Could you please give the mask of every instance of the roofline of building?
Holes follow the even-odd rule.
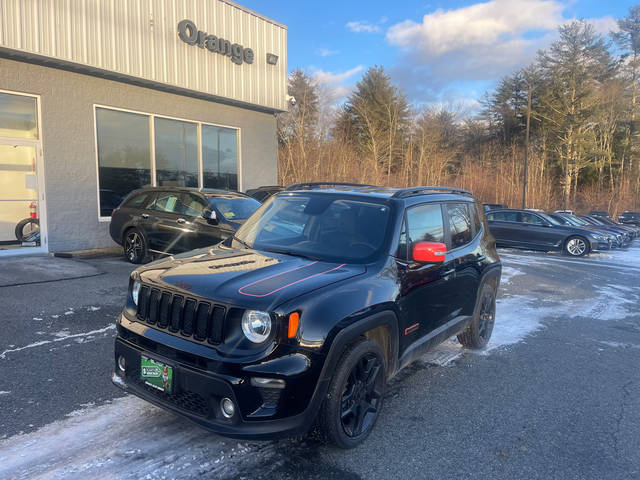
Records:
[[[19,61],[72,72],[129,84],[151,89],[232,106],[269,114],[275,114],[284,112],[284,110],[264,106],[227,98],[163,83],[132,76],[87,65],[77,63],[4,47],[0,47],[0,58],[6,58],[10,60]],[[220,0],[229,3],[234,3],[227,0]]]
[[[285,25],[280,23],[270,18],[256,12],[243,6],[238,4],[231,0],[218,0],[238,9],[255,16],[263,20],[286,30],[289,28]]]

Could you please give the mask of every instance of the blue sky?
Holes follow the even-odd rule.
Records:
[[[449,103],[473,106],[487,91],[493,88],[501,76],[529,63],[538,49],[546,47],[554,38],[558,25],[572,19],[583,18],[592,20],[599,31],[606,32],[615,27],[615,19],[626,15],[630,6],[640,2],[595,0],[493,0],[481,2],[465,1],[433,1],[405,0],[401,2],[354,0],[316,2],[300,0],[239,0],[241,4],[288,26],[288,69],[301,68],[314,76],[337,101],[346,96],[368,67],[381,64],[415,104]]]

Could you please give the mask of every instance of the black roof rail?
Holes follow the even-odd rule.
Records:
[[[285,188],[286,191],[292,190],[320,188],[324,186],[341,186],[364,187],[372,187],[374,185],[343,182],[305,182],[303,183],[299,183],[293,184]]]
[[[449,193],[460,194],[468,196],[472,196],[471,192],[467,190],[457,188],[449,187],[427,186],[421,186],[417,187],[413,187],[401,189],[397,190],[390,198],[404,198],[416,195],[425,194],[445,193]]]

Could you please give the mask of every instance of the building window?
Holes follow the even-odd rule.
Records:
[[[0,92],[0,137],[4,137],[34,139],[38,139],[37,116],[37,106],[35,97],[9,94]]]
[[[133,190],[151,184],[151,161],[149,137],[149,117],[145,115],[99,108],[96,111],[96,124],[97,141],[100,211],[100,216],[110,216],[113,209],[117,207],[125,196]]]
[[[155,118],[154,122],[155,140],[155,152],[157,185],[164,186],[198,187],[198,157],[197,134],[197,124],[181,121],[162,118]]]
[[[238,190],[237,171],[238,156],[237,145],[237,131],[233,129],[204,125],[202,127],[202,146],[203,184],[205,188],[218,188],[234,190]]]
[[[238,130],[197,122],[167,118],[150,114],[124,111],[96,106],[96,123],[100,217],[109,217],[125,196],[133,190],[146,186],[177,186],[239,190],[238,174]],[[150,137],[153,125],[153,139]]]

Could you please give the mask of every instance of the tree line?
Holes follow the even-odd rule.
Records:
[[[604,210],[615,216],[623,210],[640,210],[640,131],[638,109],[638,79],[640,63],[640,6],[633,6],[626,17],[617,20],[618,30],[606,36],[599,34],[589,22],[580,19],[559,27],[559,37],[545,50],[539,52],[533,63],[502,78],[493,92],[488,92],[475,113],[471,115],[454,106],[412,106],[381,65],[368,69],[344,103],[337,107],[326,101],[327,94],[304,70],[294,70],[289,77],[289,94],[296,99],[289,111],[278,116],[279,180],[284,185],[304,181],[350,181],[390,186],[445,185],[470,189],[481,201],[520,207],[524,201],[526,208],[590,210]]]

